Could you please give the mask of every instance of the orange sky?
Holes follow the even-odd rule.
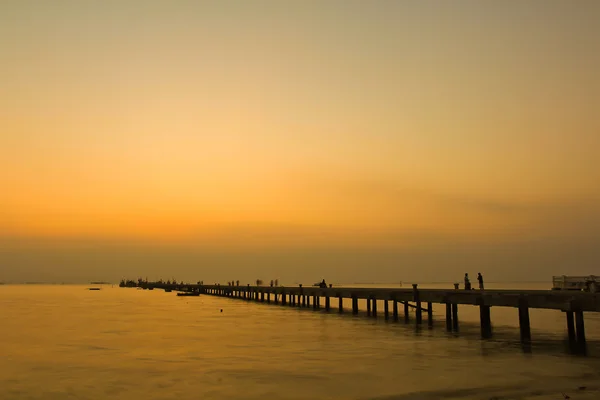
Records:
[[[342,243],[371,248],[418,246],[421,235],[438,235],[465,241],[500,243],[508,239],[582,235],[595,230],[600,214],[599,120],[600,3],[543,1],[506,3],[384,2],[261,3],[221,2],[213,3],[130,1],[83,6],[73,1],[57,5],[7,2],[0,5],[0,177],[0,237],[11,239],[89,238],[218,247],[334,246]]]

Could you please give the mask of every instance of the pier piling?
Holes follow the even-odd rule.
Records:
[[[530,323],[528,302],[526,298],[520,298],[519,301],[519,307],[518,305],[519,313],[519,321],[521,341],[524,343],[529,343],[531,340],[531,334]]]
[[[384,300],[384,318],[385,320],[389,320],[389,307],[388,300]]]
[[[377,301],[376,297],[373,296],[372,299],[372,315],[375,319],[377,316]]]

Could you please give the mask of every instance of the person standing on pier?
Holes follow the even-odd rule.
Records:
[[[471,284],[468,275],[468,273],[465,273],[464,280],[465,291],[466,290],[471,290]]]
[[[484,283],[483,278],[480,272],[479,271],[477,278],[479,284],[479,288],[480,290],[484,290]]]

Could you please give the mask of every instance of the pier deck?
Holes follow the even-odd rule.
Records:
[[[138,286],[147,289],[159,289],[192,292],[288,306],[309,307],[330,311],[334,308],[341,312],[350,311],[343,308],[343,299],[352,300],[352,314],[359,314],[358,300],[366,300],[367,315],[377,317],[377,303],[383,301],[384,307],[383,314],[386,320],[391,316],[396,322],[399,318],[398,303],[403,304],[404,320],[409,321],[409,308],[414,308],[416,324],[422,324],[424,311],[427,315],[427,320],[431,324],[433,316],[432,304],[446,304],[446,326],[448,331],[458,331],[458,305],[471,305],[480,307],[482,337],[486,338],[492,335],[490,307],[508,307],[517,308],[522,342],[527,342],[531,340],[529,308],[562,310],[566,315],[569,341],[578,352],[586,352],[584,320],[583,312],[600,312],[600,294],[579,291],[533,290],[461,290],[456,284],[454,289],[420,289],[415,283],[411,289],[398,288],[320,287],[249,286],[182,284],[172,284],[145,282]],[[337,307],[332,307],[331,298],[339,300]],[[323,298],[324,307],[320,307]],[[390,301],[392,305],[390,314]]]

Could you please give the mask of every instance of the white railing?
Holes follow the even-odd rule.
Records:
[[[553,276],[553,290],[574,290],[594,292],[600,291],[600,277],[594,275],[584,276],[569,276],[564,275],[560,276]]]

